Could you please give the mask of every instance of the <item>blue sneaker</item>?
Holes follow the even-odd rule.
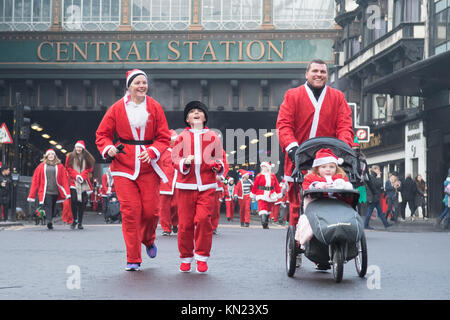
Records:
[[[151,258],[155,258],[157,254],[157,248],[154,242],[151,246],[146,247],[146,251],[149,257]]]
[[[125,270],[128,271],[139,271],[140,269],[139,264],[135,263],[127,263]]]

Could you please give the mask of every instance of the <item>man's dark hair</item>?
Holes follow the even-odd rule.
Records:
[[[320,59],[313,59],[312,61],[308,63],[306,70],[307,71],[309,71],[310,68],[313,63],[325,65],[327,67],[327,71],[328,69],[326,62]]]

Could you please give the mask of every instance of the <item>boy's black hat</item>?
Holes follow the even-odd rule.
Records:
[[[186,120],[188,113],[193,109],[198,109],[202,110],[205,116],[205,120],[204,124],[206,124],[208,119],[208,110],[207,106],[203,103],[199,101],[192,101],[188,103],[187,103],[184,110],[184,120],[187,125],[189,125]]]

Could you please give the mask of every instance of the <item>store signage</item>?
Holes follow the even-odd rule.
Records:
[[[191,65],[202,68],[214,68],[218,65],[228,65],[259,68],[261,64],[289,68],[293,65],[297,66],[305,65],[315,57],[332,63],[333,57],[333,38],[331,34],[308,36],[294,34],[228,34],[218,33],[205,35],[197,34],[177,34],[128,36],[126,40],[122,40],[122,34],[110,35],[93,34],[84,35],[61,34],[57,36],[47,35],[16,37],[0,36],[0,65],[5,68],[20,68],[27,64],[30,68],[46,65],[63,65],[76,68],[80,66],[98,68],[105,64],[109,66],[116,64],[120,65],[155,64],[164,67],[172,67],[177,64],[183,67]]]
[[[368,143],[370,140],[370,127],[368,126],[360,126],[358,122],[357,113],[357,107],[356,103],[348,103],[348,104],[352,111],[353,117],[353,123],[355,134],[360,144],[361,143]]]

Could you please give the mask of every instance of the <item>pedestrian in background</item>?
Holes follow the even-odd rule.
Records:
[[[386,219],[388,219],[389,213],[391,216],[390,221],[397,221],[399,210],[398,194],[398,190],[400,186],[400,182],[398,179],[397,173],[394,172],[389,174],[389,178],[386,182],[385,185],[386,198],[388,207],[386,213]]]
[[[450,204],[449,200],[450,194],[450,169],[449,167],[447,177],[444,181],[443,186],[444,184],[444,200],[443,198],[444,205],[444,209],[437,221],[437,225],[438,225],[445,219],[446,221],[446,225],[445,223],[444,228],[448,229],[450,224],[450,219],[448,216],[450,212]]]
[[[367,209],[366,216],[364,224],[365,229],[374,229],[369,226],[370,218],[374,209],[376,209],[378,216],[381,220],[385,228],[391,227],[389,226],[393,225],[388,223],[384,214],[382,211],[380,200],[381,193],[384,192],[382,188],[383,184],[381,176],[381,172],[379,166],[373,165],[370,170],[369,175],[369,181],[367,181],[367,186],[366,190],[367,194],[367,200],[368,204]]]
[[[0,180],[0,217],[3,217],[3,221],[8,221],[8,213],[11,205],[10,204],[10,197],[12,189],[12,181],[10,175],[10,169],[7,165],[2,165],[1,167]]]
[[[83,140],[79,140],[75,143],[74,150],[67,155],[65,165],[67,171],[69,175],[69,181],[71,196],[71,206],[73,217],[73,222],[70,229],[74,229],[78,223],[78,229],[82,229],[84,228],[82,224],[84,212],[86,207],[89,195],[93,192],[93,188],[91,184],[89,175],[93,170],[95,162],[95,159],[90,152],[86,150],[85,144]]]
[[[240,215],[240,221],[241,227],[249,227],[250,221],[251,198],[250,197],[251,190],[253,183],[249,177],[251,173],[248,171],[241,169],[238,170],[240,178],[234,189],[234,199],[238,199]]]
[[[160,104],[148,95],[148,76],[144,71],[137,69],[126,72],[126,85],[127,91],[124,97],[116,101],[106,112],[96,132],[96,145],[103,158],[112,158],[111,173],[114,179],[116,194],[120,203],[120,208],[122,216],[122,230],[126,247],[126,271],[138,271],[142,262],[141,251],[141,245],[145,246],[147,254],[150,258],[155,258],[157,254],[157,248],[155,242],[155,233],[158,222],[160,181],[166,182],[168,180],[161,168],[159,161],[162,154],[170,146],[170,135],[164,111]],[[115,135],[119,139],[116,144],[113,143]]]
[[[43,206],[47,222],[47,229],[53,229],[53,220],[56,210],[56,203],[62,203],[67,199],[71,197],[67,173],[65,167],[62,165],[60,160],[53,149],[48,149],[41,160],[41,163],[38,165],[33,174],[30,190],[27,200],[34,203],[36,194],[38,194],[39,205]]]
[[[235,178],[229,177],[224,185],[224,196],[226,207],[226,211],[227,221],[233,221],[235,209],[235,202],[238,198],[234,196],[235,183],[234,185],[234,179]]]
[[[422,215],[424,220],[428,220],[427,216],[426,203],[426,196],[427,196],[426,192],[427,186],[426,188],[426,183],[423,179],[421,175],[420,174],[416,176],[414,180],[416,184],[417,190],[415,201],[416,210],[420,207],[422,210]],[[417,212],[417,216],[418,218],[418,214]]]
[[[163,229],[162,236],[169,236],[172,232],[177,235],[178,229],[178,207],[176,197],[176,190],[175,186],[178,175],[178,171],[172,164],[172,147],[177,137],[175,130],[169,130],[171,137],[171,146],[164,151],[160,159],[161,167],[169,181],[165,182],[161,181],[160,188],[159,212],[161,229]]]
[[[404,218],[405,220],[405,213],[406,205],[408,204],[411,214],[411,218],[413,222],[415,219],[415,213],[416,207],[415,202],[415,198],[417,194],[417,188],[416,184],[413,180],[411,174],[407,174],[406,178],[401,184],[401,185],[399,189],[401,193],[402,201],[400,204],[400,208],[403,220]]]

